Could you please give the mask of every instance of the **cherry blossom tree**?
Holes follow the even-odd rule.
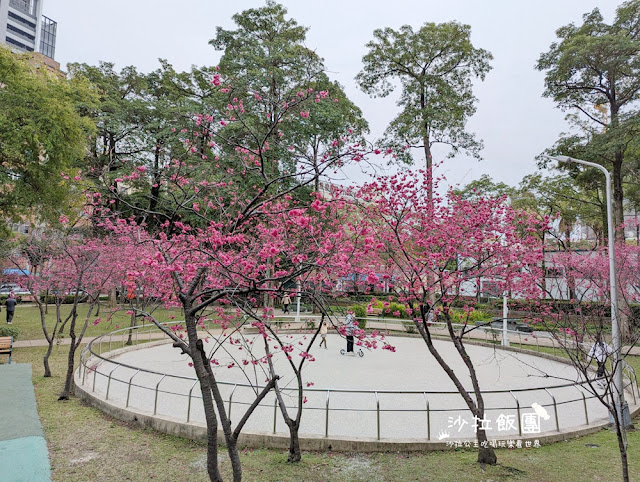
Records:
[[[76,350],[80,345],[98,302],[100,293],[110,288],[120,270],[122,252],[117,241],[111,237],[101,238],[79,234],[59,234],[48,237],[47,260],[40,266],[37,274],[31,274],[28,281],[28,286],[39,309],[41,324],[48,347],[43,360],[45,377],[52,376],[48,361],[57,336],[62,326],[68,323],[70,341],[65,385],[58,399],[67,400],[72,392]],[[47,300],[40,298],[39,293],[51,293],[55,300],[55,311],[53,324],[47,321],[48,317],[45,308]],[[61,309],[62,301],[68,297],[72,298],[69,314],[63,315]],[[83,318],[79,313],[79,303],[86,295],[87,313]]]
[[[301,340],[287,331],[282,331],[274,321],[273,310],[256,311],[247,303],[241,309],[252,321],[252,327],[257,328],[263,339],[269,376],[276,379],[274,388],[279,407],[290,434],[288,462],[297,462],[301,460],[301,452],[298,434],[303,413],[302,406],[306,403],[305,388],[312,386],[313,382],[305,379],[303,369],[315,360],[313,353],[322,323],[326,323],[342,336],[346,336],[345,329],[330,306],[331,298],[337,294],[332,291],[335,280],[342,278],[346,275],[372,276],[371,268],[357,259],[363,249],[359,242],[362,238],[357,231],[360,226],[349,224],[342,226],[342,219],[338,218],[340,224],[332,226],[331,230],[319,230],[323,234],[332,233],[339,242],[339,248],[327,251],[329,263],[322,262],[313,270],[299,276],[297,280],[301,286],[317,286],[315,290],[305,290],[302,294],[312,302],[321,314],[320,323],[313,329],[309,330]],[[295,385],[295,404],[291,407],[287,407],[280,380],[284,376],[277,377],[273,357],[280,357],[286,360],[285,365],[292,372]],[[354,331],[356,344],[371,349],[380,348],[394,350],[382,334],[375,331],[368,333],[361,329]],[[347,206],[340,202],[339,212],[346,214]],[[315,224],[314,229],[318,230],[321,223]],[[328,249],[326,243],[323,249]],[[244,359],[242,363],[249,364]]]
[[[340,222],[341,200],[324,201],[321,195],[311,190],[317,176],[330,174],[344,163],[363,160],[367,148],[348,132],[326,144],[325,150],[311,163],[301,157],[287,167],[281,165],[270,145],[271,137],[279,138],[278,151],[289,139],[280,130],[280,124],[309,118],[307,103],[333,102],[327,92],[302,91],[279,106],[279,114],[260,123],[252,122],[254,110],[259,113],[265,100],[257,93],[241,94],[227,86],[222,75],[216,74],[211,81],[221,96],[228,96],[226,107],[217,111],[193,116],[193,130],[174,133],[183,141],[184,153],[163,168],[164,178],[158,183],[164,197],[173,204],[162,211],[140,210],[113,188],[108,196],[98,191],[90,194],[92,209],[90,215],[95,227],[144,250],[129,274],[135,279],[142,271],[166,306],[180,306],[184,311],[185,333],[172,330],[149,318],[173,340],[174,345],[189,356],[199,381],[207,427],[207,469],[211,480],[219,480],[217,433],[221,425],[236,481],[241,480],[242,473],[237,444],[239,434],[251,414],[277,382],[279,375],[272,372],[264,387],[256,385],[255,399],[234,427],[224,406],[211,353],[207,351],[198,330],[203,328],[206,319],[237,337],[244,326],[259,321],[239,317],[236,307],[260,310],[262,297],[273,297],[285,285],[302,278],[346,272],[353,249]],[[91,173],[94,178],[103,179],[106,186],[134,184],[147,175],[145,166],[132,166],[129,173],[114,181],[108,173]],[[135,215],[124,218],[111,209],[117,202]],[[251,361],[268,365],[268,356]]]
[[[491,279],[503,290],[517,291],[523,294],[535,289],[536,273],[542,250],[535,232],[546,227],[531,217],[508,207],[503,198],[464,200],[450,192],[446,195],[429,198],[431,177],[422,171],[418,173],[410,172],[376,180],[360,189],[356,197],[362,209],[361,220],[369,226],[370,232],[367,241],[370,255],[374,253],[378,258],[378,271],[388,280],[392,280],[397,295],[413,318],[415,326],[433,356],[455,385],[466,404],[478,421],[484,420],[485,413],[483,397],[474,366],[465,348],[464,337],[477,327],[468,325],[468,316],[458,325],[454,323],[451,311],[454,301],[480,276]],[[433,313],[442,319],[448,336],[465,365],[473,388],[466,387],[463,379],[451,369],[434,344],[432,328]],[[480,422],[476,433],[479,445],[478,462],[495,464],[497,460],[495,453],[487,443],[487,435]],[[471,303],[463,309],[468,315],[473,309]],[[434,292],[435,302],[429,301]]]
[[[616,342],[611,339],[611,305],[608,251],[606,247],[587,251],[567,251],[555,253],[548,258],[548,265],[553,267],[556,276],[549,279],[545,285],[548,300],[529,302],[533,322],[545,328],[553,337],[577,371],[586,382],[583,387],[604,405],[610,413],[617,438],[621,461],[623,480],[629,480],[628,467],[628,447],[624,409],[618,401],[624,394],[624,387],[618,387],[615,382],[615,372],[620,369],[624,374],[627,369],[625,358],[640,338],[637,320],[637,314],[634,310],[640,300],[640,249],[636,246],[630,246],[618,241],[615,245],[619,308],[618,319],[626,345],[620,348],[620,356],[615,358]],[[594,377],[591,366],[594,358],[598,364],[598,370]],[[631,323],[623,323],[621,314]]]

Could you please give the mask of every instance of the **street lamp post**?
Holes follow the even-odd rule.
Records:
[[[509,346],[508,329],[508,318],[507,295],[506,291],[503,295],[503,327],[502,346]]]
[[[300,320],[301,297],[301,285],[300,280],[297,280],[296,285],[297,292],[296,303],[296,316],[295,321],[297,324]]]
[[[569,162],[581,164],[598,169],[605,175],[608,237],[608,246],[610,281],[610,295],[612,330],[613,358],[613,365],[614,369],[613,378],[615,390],[615,401],[619,420],[622,426],[627,426],[626,420],[630,421],[629,410],[624,398],[624,391],[622,368],[621,364],[622,360],[621,353],[622,345],[621,332],[619,320],[617,279],[616,275],[615,254],[615,235],[614,231],[610,173],[601,165],[591,162],[573,158],[566,156],[545,156],[551,159],[560,162]]]

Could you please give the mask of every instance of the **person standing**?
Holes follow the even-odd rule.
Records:
[[[326,350],[327,348],[327,343],[326,339],[328,328],[327,330],[327,325],[323,320],[321,323],[320,329],[321,341],[319,345],[320,348],[324,344]]]
[[[6,305],[6,320],[7,324],[12,324],[12,320],[14,315],[15,309],[17,302],[15,295],[12,290],[7,299],[5,303]]]
[[[598,367],[597,372],[597,377],[600,378],[604,376],[605,372],[606,365],[606,361],[608,357],[612,352],[611,347],[607,343],[603,341],[600,334],[598,334],[595,342],[593,346],[592,346],[588,355],[589,362],[595,358],[597,362]]]
[[[435,318],[432,307],[427,300],[425,303],[420,303],[420,309],[421,319],[424,324],[425,320],[428,326],[432,326],[431,325],[435,320]]]
[[[354,349],[354,333],[358,326],[353,311],[348,311],[346,318],[345,327],[345,331],[347,342],[347,355],[351,356],[355,356]]]
[[[291,304],[291,300],[288,293],[285,293],[282,299],[283,309],[283,313],[289,313],[289,305]]]

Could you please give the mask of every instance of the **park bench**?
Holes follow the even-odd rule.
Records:
[[[521,321],[521,319],[507,319],[507,329],[511,331],[515,331],[527,333],[532,333],[535,329],[527,323]],[[494,329],[503,330],[503,320],[498,318],[491,321],[491,327]]]
[[[7,337],[0,337],[0,354],[8,354],[9,357],[8,361],[9,365],[11,363],[12,347],[13,342],[13,338],[14,337],[11,336]]]

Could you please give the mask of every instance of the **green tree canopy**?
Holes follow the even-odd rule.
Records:
[[[506,196],[510,197],[514,195],[515,189],[512,187],[502,182],[496,182],[488,175],[484,174],[479,179],[472,181],[461,187],[454,189],[454,193],[464,199],[474,200],[483,197],[495,197]]]
[[[512,200],[514,206],[537,214],[541,217],[547,216],[554,221],[554,227],[549,233],[560,249],[568,249],[572,247],[572,234],[578,223],[585,225],[592,229],[597,237],[597,241],[602,240],[603,230],[603,193],[597,184],[593,189],[581,189],[570,175],[544,176],[537,173],[524,177],[514,194]]]
[[[568,174],[547,176],[537,173],[525,176],[517,187],[510,186],[502,182],[494,181],[489,175],[484,175],[462,187],[455,189],[454,193],[464,199],[478,199],[484,197],[496,198],[504,196],[507,202],[516,208],[535,214],[541,219],[547,217],[553,221],[554,228],[548,232],[560,249],[568,249],[573,245],[571,237],[576,226],[580,223],[592,229],[597,237],[597,241],[603,241],[603,225],[606,209],[600,176],[590,177],[595,171],[581,172],[581,183],[577,184],[575,178]]]
[[[132,65],[116,71],[113,63],[102,62],[97,66],[82,64],[70,64],[69,68],[74,77],[88,79],[99,98],[99,102],[89,114],[94,118],[97,125],[97,134],[91,139],[87,162],[93,169],[92,176],[104,189],[106,203],[111,199],[110,190],[117,190],[115,210],[126,215],[145,211],[145,221],[153,225],[159,221],[170,219],[177,214],[166,204],[168,193],[163,187],[166,183],[165,170],[171,159],[181,158],[185,152],[181,132],[193,129],[196,115],[221,102],[220,94],[214,102],[215,90],[211,84],[214,68],[202,68],[194,67],[188,72],[177,72],[167,61],[160,59],[160,68],[148,74],[141,73]],[[143,166],[146,170],[135,180],[117,181],[131,172],[134,168]],[[201,160],[194,168],[205,171],[209,164]],[[211,169],[202,176],[212,176]],[[204,146],[197,146],[202,151]]]
[[[79,108],[93,105],[94,99],[86,82],[81,79],[72,78],[68,80],[39,68],[28,62],[27,57],[14,54],[8,49],[0,46],[0,227],[6,235],[6,219],[28,216],[44,219],[55,219],[69,208],[69,199],[72,195],[61,173],[81,164],[85,152],[87,136],[93,131],[93,125],[89,119],[79,113]]]
[[[491,52],[473,47],[470,39],[471,27],[454,22],[440,24],[426,23],[416,31],[406,24],[396,31],[390,28],[374,30],[372,41],[367,44],[368,52],[363,58],[364,68],[355,78],[363,91],[375,97],[384,97],[393,91],[395,79],[400,81],[402,91],[398,104],[402,110],[391,122],[382,141],[384,147],[393,147],[398,160],[412,164],[411,148],[423,149],[427,169],[432,167],[432,146],[437,143],[449,146],[451,157],[461,150],[478,158],[483,144],[466,130],[466,120],[475,113],[477,99],[473,96],[472,83],[473,78],[484,79],[490,68]]]
[[[242,98],[245,105],[252,105],[244,114],[236,112],[235,116],[242,121],[236,123],[235,136],[231,130],[227,135],[227,155],[232,157],[235,147],[242,146],[263,159],[262,165],[276,171],[292,173],[291,182],[296,182],[295,172],[300,163],[317,168],[316,174],[321,172],[322,159],[331,151],[332,143],[343,135],[351,133],[359,135],[369,130],[360,110],[347,97],[339,84],[330,80],[326,74],[323,59],[305,45],[307,27],[300,26],[295,20],[286,18],[287,8],[268,0],[264,7],[246,10],[233,16],[238,29],[229,31],[218,26],[215,38],[209,43],[223,53],[219,67],[225,83],[231,88],[230,97]],[[290,109],[310,92],[330,96],[336,102],[304,102],[299,109]]]
[[[615,219],[618,224],[623,222],[624,185],[625,165],[630,159],[629,148],[636,138],[639,112],[637,102],[640,98],[640,0],[629,0],[618,7],[613,24],[606,24],[598,8],[584,15],[582,25],[569,24],[555,31],[559,41],[551,44],[549,51],[541,55],[536,66],[539,70],[546,71],[544,96],[552,98],[562,110],[569,112],[569,120],[579,128],[580,134],[563,137],[551,151],[578,157],[577,153],[587,160],[600,163],[612,171]]]

